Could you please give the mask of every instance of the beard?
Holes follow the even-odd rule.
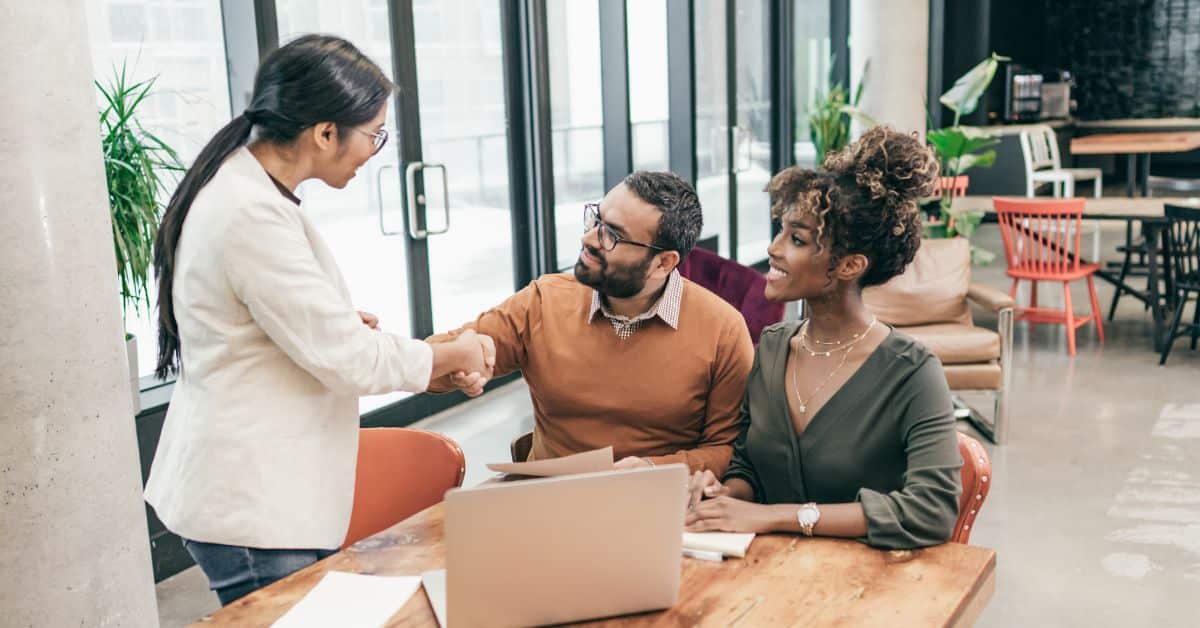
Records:
[[[607,258],[598,250],[585,247],[590,255],[599,260],[599,268],[589,268],[581,258],[574,267],[574,275],[579,282],[594,289],[603,296],[621,299],[633,297],[645,289],[646,279],[645,274],[654,256],[648,255],[635,265],[622,267],[609,265]]]

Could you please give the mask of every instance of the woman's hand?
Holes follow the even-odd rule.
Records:
[[[777,518],[773,506],[740,500],[725,496],[721,496],[697,504],[686,513],[685,530],[691,532],[718,531],[764,533],[775,530]]]
[[[688,489],[689,498],[688,509],[692,508],[702,500],[729,495],[730,491],[710,470],[696,471],[690,478]]]
[[[371,313],[363,311],[358,311],[358,314],[362,323],[371,329],[377,331],[381,330],[378,317]]]

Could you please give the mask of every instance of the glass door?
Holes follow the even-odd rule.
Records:
[[[735,91],[736,122],[732,139],[733,152],[732,159],[736,190],[737,234],[737,249],[735,259],[744,264],[750,265],[766,259],[771,237],[771,223],[768,198],[764,190],[771,177],[771,74],[769,46],[770,38],[770,8],[768,0],[740,0],[732,4],[736,6],[734,44],[736,48],[736,62],[733,66],[736,72]]]
[[[514,249],[509,190],[508,139],[506,122],[500,3],[469,0],[276,0],[280,44],[306,33],[330,33],[347,38],[381,66],[399,87],[385,123],[394,136],[387,148],[368,162],[346,190],[333,190],[318,182],[306,182],[300,191],[305,208],[332,247],[358,308],[378,314],[385,329],[419,338],[458,327],[514,293]],[[406,396],[395,394],[363,399],[359,410],[366,412]]]

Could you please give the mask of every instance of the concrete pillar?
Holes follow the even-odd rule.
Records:
[[[156,626],[158,622],[115,266],[84,5],[80,0],[49,2],[5,2],[0,14],[0,241],[0,563],[0,626]]]
[[[926,126],[925,101],[927,97],[929,31],[929,6],[927,0],[852,0],[850,7],[850,41],[851,85],[856,86],[861,79],[864,61],[870,62],[860,108],[880,122],[904,131],[918,131],[923,136]]]

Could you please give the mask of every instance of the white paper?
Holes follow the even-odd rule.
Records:
[[[431,607],[440,626],[446,628],[447,624],[446,617],[446,573],[444,569],[425,572],[421,575],[422,584]]]
[[[725,556],[743,558],[751,543],[755,537],[755,533],[705,532],[697,533],[683,532],[683,548],[695,550],[719,552]]]
[[[514,463],[496,463],[488,464],[487,468],[493,471],[510,474],[543,477],[548,477],[613,470],[613,448],[609,446],[604,448],[558,458]]]
[[[384,625],[411,597],[421,583],[420,576],[395,577],[366,575],[343,572],[328,572],[314,588],[282,617],[273,624],[273,628],[323,628],[331,626],[346,628],[377,628]]]

